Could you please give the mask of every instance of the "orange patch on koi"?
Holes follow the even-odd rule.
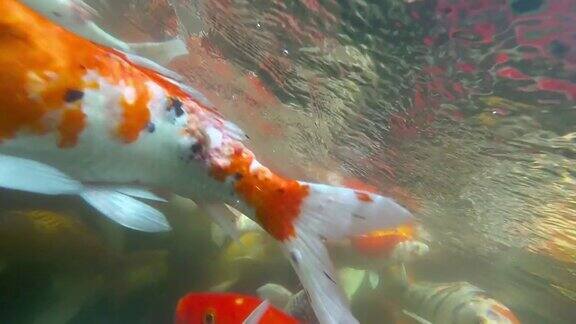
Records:
[[[81,109],[77,108],[78,109],[68,110],[64,112],[61,123],[58,127],[58,130],[60,134],[60,138],[59,147],[63,148],[67,148],[72,147],[76,145],[79,137],[85,126],[86,122],[86,116]]]
[[[121,139],[127,143],[133,142],[137,140],[141,131],[150,123],[150,112],[148,108],[148,104],[150,100],[150,94],[145,84],[143,83],[136,83],[131,85],[135,88],[135,98],[134,102],[129,102],[126,97],[122,99],[121,104],[123,108],[123,117],[122,122],[119,126],[118,131]]]
[[[512,312],[511,310],[507,308],[497,304],[496,304],[492,306],[496,312],[497,312],[503,316],[507,319],[510,320],[511,323],[516,324],[520,324],[520,322]]]
[[[370,232],[364,235],[355,236],[351,238],[351,242],[354,248],[360,252],[367,255],[372,256],[378,255],[387,256],[391,253],[397,244],[412,239],[414,236],[414,228],[412,224],[408,224],[393,229],[379,230]]]
[[[145,87],[147,80],[160,81],[160,76],[152,77],[153,73],[132,64],[120,53],[85,40],[49,21],[16,0],[1,0],[0,5],[0,41],[0,93],[11,94],[0,96],[0,140],[13,138],[19,131],[25,131],[42,134],[55,129],[48,128],[45,124],[50,111],[66,110],[65,95],[69,88],[81,91],[98,88],[98,84],[93,81],[85,81],[84,77],[88,71],[94,71],[111,83],[117,85],[125,80],[137,88]],[[147,106],[148,96],[142,96],[144,91],[137,91],[137,101],[132,105],[124,105],[124,119],[121,123],[119,134],[125,142],[136,141],[139,132],[145,128],[149,114]],[[71,116],[63,113],[64,118],[74,119],[74,132],[80,132],[78,126],[86,123],[79,123],[78,115]],[[183,94],[181,90],[176,92],[177,86],[171,86],[166,90]],[[74,140],[65,140],[64,146],[73,145]],[[64,119],[59,125],[68,125],[72,121]],[[164,86],[170,82],[159,82]]]
[[[223,182],[227,176],[236,176],[235,190],[256,210],[256,216],[260,224],[275,238],[282,241],[289,239],[295,236],[294,220],[298,217],[303,200],[309,193],[309,187],[296,181],[283,178],[274,174],[263,166],[250,173],[250,166],[253,160],[252,156],[238,149],[232,157],[230,164],[226,167],[213,169],[213,176]]]
[[[365,202],[373,202],[373,201],[372,197],[368,194],[364,192],[356,191],[355,192],[356,196],[358,200]]]

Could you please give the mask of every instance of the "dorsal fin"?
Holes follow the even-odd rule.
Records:
[[[215,112],[213,104],[198,90],[184,83],[185,79],[182,75],[147,58],[139,55],[122,51],[115,49],[116,52],[135,65],[148,72],[157,74],[157,76],[175,86],[179,88],[182,92],[186,94],[205,108]]]
[[[182,80],[171,78],[165,75],[162,75],[166,80],[179,87],[183,91],[204,107],[204,108],[208,108],[212,111],[214,107],[213,103],[198,90],[190,86],[183,83],[184,81],[181,76]],[[172,72],[175,73],[177,72]]]
[[[115,49],[115,51],[119,53],[132,63],[141,67],[157,73],[165,78],[174,82],[182,82],[184,79],[180,74],[157,63],[152,60],[142,56],[135,54],[122,51]]]

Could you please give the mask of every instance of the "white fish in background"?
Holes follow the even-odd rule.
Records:
[[[412,282],[408,279],[405,267],[400,266],[400,275],[394,279],[399,290],[399,299],[403,314],[421,324],[467,324],[472,323],[495,324],[520,324],[520,322],[510,309],[498,301],[492,298],[483,290],[467,282],[438,283],[426,282]]]
[[[519,324],[519,321],[509,308],[492,298],[488,297],[485,291],[466,282],[449,283],[440,284],[432,283],[417,283],[411,284],[403,294],[404,314],[423,324],[433,323],[460,324],[478,323],[489,324]]]
[[[52,195],[77,195],[110,219],[130,228],[152,232],[169,230],[170,226],[161,212],[141,200],[164,201],[149,190],[162,190],[193,199],[199,207],[221,224],[232,226],[233,218],[225,204],[232,206],[254,220],[279,242],[309,295],[316,315],[321,323],[357,323],[338,283],[333,266],[324,244],[324,240],[337,240],[379,229],[398,226],[411,220],[411,213],[391,199],[371,193],[284,178],[260,164],[243,142],[247,137],[238,127],[223,118],[199,93],[162,73],[135,63],[134,57],[80,38],[43,17],[16,0],[2,0],[0,4],[0,34],[0,126],[0,187]]]
[[[429,253],[429,246],[425,243],[415,240],[408,240],[397,244],[392,251],[390,258],[390,262],[397,264],[409,263],[415,260],[419,259]]]

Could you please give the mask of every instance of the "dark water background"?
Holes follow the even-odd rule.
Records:
[[[465,280],[483,288],[513,310],[523,323],[573,323],[576,318],[576,96],[576,2],[568,0],[384,1],[330,1],[326,0],[252,1],[213,0],[191,1],[130,0],[109,2],[94,0],[88,2],[100,11],[102,27],[129,41],[165,40],[178,34],[187,38],[191,56],[174,60],[170,66],[207,95],[228,118],[238,123],[251,137],[250,147],[273,169],[297,178],[327,182],[330,172],[373,185],[409,206],[429,234],[430,254],[410,267],[419,280],[446,282]],[[176,299],[191,290],[204,290],[231,276],[228,263],[218,261],[223,251],[211,242],[208,219],[180,201],[165,207],[175,230],[173,234],[151,235],[122,230],[105,221],[76,199],[57,199],[11,192],[0,192],[2,212],[34,208],[62,212],[84,221],[90,234],[78,234],[79,228],[59,233],[56,237],[72,236],[62,246],[78,245],[77,254],[51,244],[49,235],[35,243],[7,238],[1,243],[7,266],[0,273],[0,317],[11,323],[31,322],[39,313],[72,308],[71,323],[170,323]],[[296,290],[298,283],[288,264],[272,250],[267,259],[234,266],[241,279],[232,289],[249,293],[266,282],[280,282]],[[378,300],[367,292],[351,303],[361,323],[380,323],[386,314]],[[26,237],[36,231],[5,221],[3,228]],[[12,257],[40,247],[49,257]]]

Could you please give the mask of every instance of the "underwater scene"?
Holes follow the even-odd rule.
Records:
[[[69,324],[96,323],[259,324],[282,323],[325,324],[518,324],[576,324],[576,0],[0,0],[0,323]]]

